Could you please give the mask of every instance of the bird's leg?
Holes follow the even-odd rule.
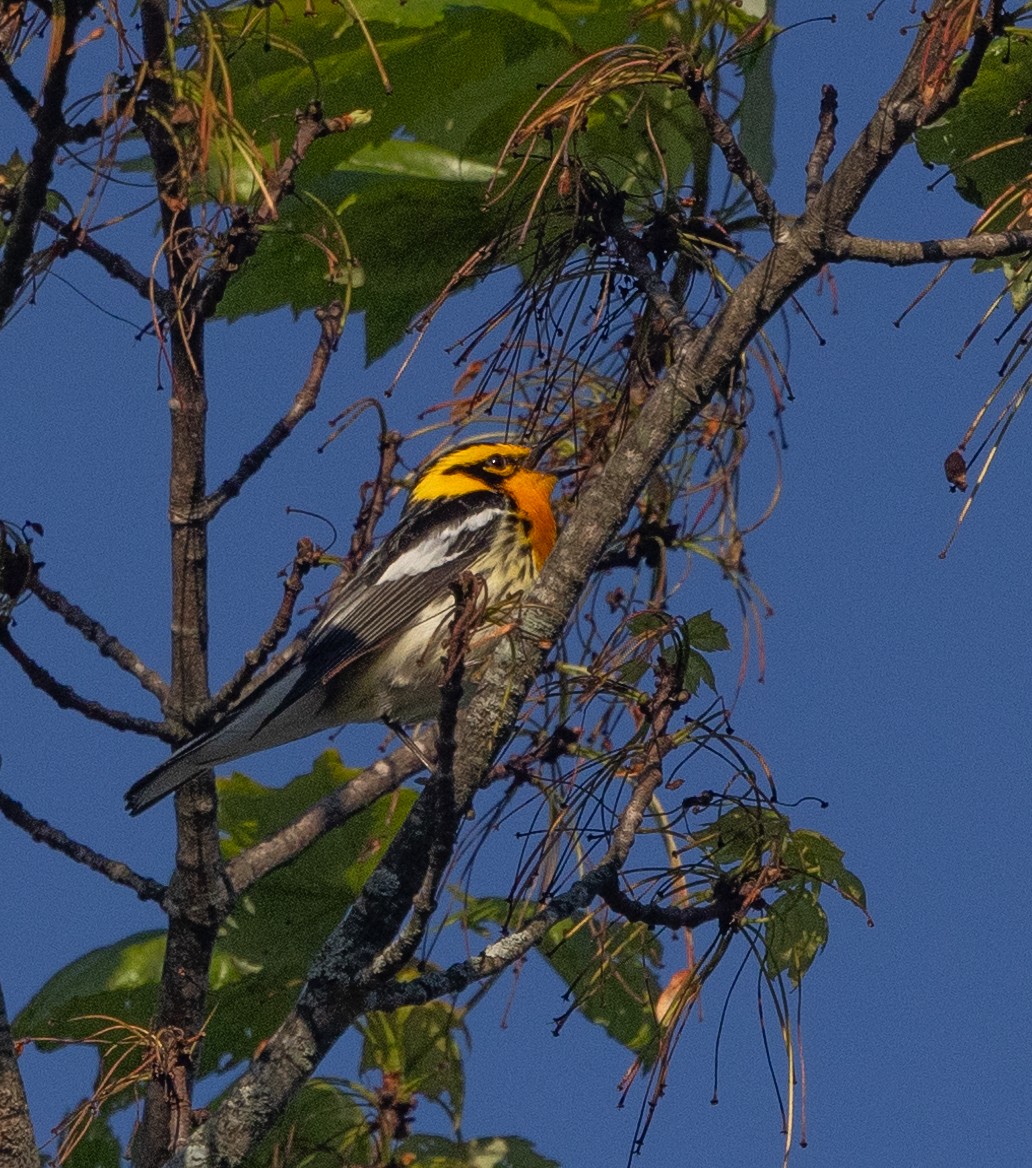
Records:
[[[419,743],[417,743],[404,727],[399,723],[386,717],[381,720],[391,732],[396,735],[428,772],[434,777],[437,772],[436,763],[430,759]]]

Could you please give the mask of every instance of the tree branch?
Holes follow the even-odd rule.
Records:
[[[245,654],[244,664],[211,701],[203,712],[205,718],[213,717],[225,711],[244,690],[255,673],[267,660],[288,629],[304,574],[321,559],[323,553],[306,539],[299,542],[292,571],[284,585],[284,597],[274,620],[255,648]],[[380,438],[380,465],[376,479],[361,486],[362,500],[348,554],[344,559],[339,573],[330,586],[330,604],[349,579],[372,546],[375,527],[384,510],[387,493],[391,487],[393,471],[397,461],[397,451],[402,439],[398,432],[385,429]],[[296,641],[280,654],[281,660],[291,654]]]
[[[686,341],[695,331],[694,327],[688,322],[680,305],[672,295],[666,284],[650,263],[648,253],[640,240],[630,230],[624,221],[622,198],[604,199],[601,209],[602,226],[615,245],[628,271],[663,322],[673,342]]]
[[[89,719],[100,722],[118,731],[129,731],[158,738],[169,743],[176,741],[176,734],[167,722],[157,722],[141,718],[123,711],[113,709],[79,694],[71,687],[59,681],[44,668],[27,655],[13,639],[7,626],[0,624],[0,647],[7,651],[35,686],[47,694],[61,708],[74,710]]]
[[[827,251],[829,260],[836,262],[851,260],[897,266],[902,266],[968,259],[996,259],[1032,252],[1032,230],[992,233],[979,233],[964,237],[923,241],[896,241],[857,236],[847,233],[836,234],[829,237]]]
[[[303,578],[321,559],[323,552],[306,537],[299,540],[291,571],[284,583],[284,594],[274,619],[254,648],[247,651],[244,656],[244,664],[220,690],[205,708],[205,718],[214,718],[229,709],[243,691],[256,672],[268,659],[289,629],[297,600],[303,588]]]
[[[42,1161],[36,1142],[12,1036],[2,991],[0,987],[0,1162],[7,1168],[38,1168]]]
[[[194,223],[191,202],[195,158],[179,135],[173,115],[177,99],[173,86],[175,41],[168,0],[140,0],[138,12],[145,70],[135,114],[152,160],[161,223],[162,249],[171,306],[167,341],[171,383],[169,496],[171,601],[171,674],[166,714],[186,725],[208,699],[208,526],[200,511],[206,499],[206,438],[207,409],[204,318],[195,310],[196,287],[204,256]],[[223,878],[214,781],[211,772],[186,784],[176,795],[176,863],[165,904],[169,919],[166,945],[153,1025],[156,1031],[171,1027],[191,1036],[202,1032],[207,1014],[207,991],[212,952],[230,897]],[[167,1075],[148,1084],[144,1114],[132,1141],[136,1168],[155,1168],[189,1138],[194,1068],[189,1049],[178,1054]]]
[[[31,121],[35,122],[40,107],[33,93],[20,80],[14,72],[4,53],[0,50],[0,79],[7,88],[15,102]]]
[[[142,298],[155,306],[158,311],[167,317],[174,312],[174,307],[166,290],[160,287],[154,278],[137,270],[121,255],[96,242],[78,221],[66,222],[51,212],[44,209],[40,216],[40,221],[57,233],[64,243],[68,251],[79,251],[101,266],[111,277],[128,285]]]
[[[369,806],[382,796],[396,789],[404,781],[424,768],[423,763],[406,745],[375,762],[361,773],[311,806],[290,824],[229,860],[225,867],[225,877],[234,896],[239,896],[263,876],[291,861],[326,834]],[[432,753],[433,740],[431,733],[425,733],[414,740],[422,753]]]
[[[253,215],[244,209],[236,215],[233,223],[219,244],[215,261],[199,287],[195,301],[195,311],[204,320],[212,315],[220,302],[231,277],[257,251],[261,237],[260,228],[278,219],[278,209],[284,197],[293,190],[296,171],[314,142],[323,137],[348,130],[367,119],[360,113],[325,119],[319,101],[314,101],[297,114],[297,132],[288,156],[266,181],[267,198]]]
[[[823,184],[825,171],[835,147],[836,141],[835,133],[837,125],[837,91],[833,85],[823,85],[818,131],[812,151],[806,165],[806,188],[805,201],[808,206],[819,192]]]
[[[315,408],[327,368],[339,341],[344,319],[344,307],[338,300],[323,309],[316,310],[315,315],[321,326],[320,337],[312,357],[309,373],[286,413],[273,426],[264,439],[243,457],[236,471],[205,499],[200,509],[200,517],[209,522],[229,500],[237,496],[244,485],[290,435],[302,419]]]
[[[413,897],[411,914],[395,940],[379,953],[370,966],[369,975],[380,982],[394,976],[410,961],[436,908],[439,887],[454,853],[462,813],[456,803],[453,774],[459,706],[462,699],[466,659],[475,630],[482,625],[489,599],[483,579],[466,572],[454,586],[456,606],[446,648],[441,689],[442,699],[437,721],[436,766],[432,772],[422,798],[432,804],[432,829],[426,852],[424,879]]]
[[[30,814],[20,802],[0,790],[0,814],[36,840],[98,873],[114,883],[130,888],[142,900],[162,904],[167,890],[163,884],[138,874],[122,862],[108,858],[72,838],[46,821]]]
[[[101,624],[67,599],[62,593],[49,587],[41,581],[37,573],[32,573],[27,586],[48,609],[59,616],[88,641],[96,646],[101,656],[111,659],[117,666],[137,679],[142,687],[150,692],[163,703],[167,700],[169,691],[167,683],[157,672],[145,665],[135,653],[106,631]]]
[[[56,155],[61,145],[64,126],[63,105],[67,93],[69,73],[75,56],[74,49],[77,30],[86,8],[71,0],[65,5],[61,20],[52,22],[48,69],[39,106],[34,119],[36,133],[29,162],[19,188],[17,202],[0,265],[0,324],[6,318],[24,281],[26,268],[32,254],[35,235],[41,213],[44,209]]]
[[[760,217],[767,225],[773,235],[777,230],[779,215],[777,208],[763,181],[749,163],[731,128],[711,102],[706,91],[703,69],[687,58],[680,68],[686,90],[698,110],[711,140],[724,156],[729,172],[738,178],[749,195]]]

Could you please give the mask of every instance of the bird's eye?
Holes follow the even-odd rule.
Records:
[[[505,455],[499,454],[494,454],[485,460],[484,467],[492,471],[503,472],[511,469],[513,464],[512,459]]]

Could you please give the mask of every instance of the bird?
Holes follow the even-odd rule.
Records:
[[[563,472],[547,473],[536,469],[536,451],[526,445],[497,441],[475,441],[452,447],[432,460],[418,473],[396,526],[341,587],[332,589],[322,611],[302,636],[295,652],[212,727],[180,747],[125,792],[126,809],[134,816],[213,767],[345,724],[382,721],[395,729],[437,716],[441,703],[442,660],[456,606],[454,586],[466,571],[482,578],[491,612],[521,596],[532,584],[557,540],[557,526],[550,496]],[[478,642],[475,635],[468,657],[475,664]],[[495,639],[485,635],[479,641],[482,651]]]

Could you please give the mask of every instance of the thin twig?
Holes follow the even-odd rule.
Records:
[[[30,814],[22,804],[4,792],[0,790],[0,812],[6,819],[41,843],[98,873],[114,883],[130,888],[141,900],[162,903],[167,890],[163,884],[138,874],[121,861],[110,859],[72,838],[46,821]]]
[[[230,227],[216,246],[216,259],[198,287],[194,307],[199,317],[206,319],[214,313],[221,300],[230,279],[255,252],[260,244],[260,229],[278,218],[279,207],[284,197],[294,189],[295,174],[313,143],[324,136],[349,130],[359,120],[351,115],[324,119],[320,102],[314,101],[297,114],[297,133],[288,155],[264,183],[269,198],[253,213],[243,210],[236,214]]]
[[[377,761],[357,776],[310,807],[289,825],[230,859],[225,865],[225,878],[234,895],[238,896],[248,889],[261,877],[291,861],[334,828],[339,826],[384,795],[394,790],[406,779],[423,769],[424,764],[406,745]],[[433,753],[433,736],[428,732],[416,737],[415,743],[422,754]]]
[[[815,198],[823,185],[825,170],[833,152],[836,142],[835,132],[837,125],[837,91],[833,85],[826,84],[822,88],[818,131],[812,151],[806,165],[806,192],[805,201],[807,205]]]
[[[303,537],[298,543],[291,571],[284,582],[284,593],[278,610],[272,622],[255,647],[245,652],[243,665],[206,706],[203,712],[204,718],[217,716],[225,712],[236,700],[259,668],[263,666],[289,629],[298,597],[303,589],[303,578],[320,560],[323,553],[309,538]]]
[[[368,1009],[389,1010],[408,1005],[418,1005],[460,992],[471,984],[488,979],[508,968],[542,942],[549,929],[560,920],[569,919],[585,909],[598,897],[608,900],[613,895],[618,868],[615,860],[602,864],[563,893],[542,906],[532,920],[518,930],[489,945],[477,955],[442,970],[428,972],[410,981],[388,983],[372,990],[367,1000]],[[685,918],[679,921],[679,926],[696,927],[709,921],[730,919],[741,906],[740,899],[731,898],[726,903],[722,900],[692,909],[670,910]],[[662,920],[654,923],[669,924],[673,922]]]
[[[15,102],[30,119],[34,122],[39,111],[39,104],[31,90],[20,81],[13,71],[4,54],[0,51],[0,79],[8,89]]]
[[[361,490],[362,501],[347,555],[342,568],[350,574],[354,572],[373,546],[376,525],[384,512],[388,495],[393,485],[393,475],[398,459],[398,450],[403,440],[402,436],[397,430],[384,429],[379,440],[379,465],[376,477],[371,483],[363,483]]]
[[[672,295],[668,287],[650,263],[648,253],[642,243],[627,226],[623,218],[621,198],[613,198],[603,202],[601,213],[603,228],[615,244],[626,267],[662,320],[674,345],[680,340],[689,338],[695,331],[688,321],[682,308]]]
[[[345,588],[364,558],[373,547],[376,526],[385,509],[388,495],[393,485],[393,473],[398,460],[398,450],[403,440],[402,435],[397,431],[388,429],[383,425],[379,441],[379,465],[375,479],[363,483],[360,488],[361,503],[348,552],[342,561],[340,572],[331,584],[326,602],[327,607]],[[330,422],[336,423],[342,415]],[[333,437],[340,432],[338,428]]]
[[[142,273],[120,254],[112,251],[95,241],[78,221],[65,222],[51,212],[43,210],[39,220],[59,235],[68,251],[79,251],[100,265],[111,277],[128,285],[142,298],[155,305],[163,315],[168,316],[173,312],[172,302],[166,290],[157,283],[153,276]]]
[[[237,496],[246,483],[290,435],[302,419],[315,408],[329,362],[339,340],[344,318],[344,307],[338,300],[316,311],[315,315],[321,326],[320,337],[312,357],[308,375],[289,408],[258,444],[243,456],[237,469],[204,500],[199,518],[209,522],[228,501]]]
[[[412,911],[395,940],[383,949],[371,963],[370,973],[373,978],[391,978],[406,965],[416,950],[436,909],[439,886],[453,856],[460,819],[455,793],[453,772],[459,707],[464,691],[463,682],[467,657],[475,631],[483,624],[488,597],[484,579],[466,571],[454,586],[456,606],[445,651],[440,710],[437,721],[437,764],[429,780],[424,797],[432,801],[433,825],[425,862],[426,869],[422,883],[412,899]]]
[[[84,144],[104,135],[108,129],[124,119],[131,117],[137,96],[137,91],[135,85],[132,90],[120,93],[114,102],[102,113],[83,122],[66,125],[63,131],[63,142],[74,144]]]
[[[681,68],[682,76],[686,90],[699,112],[710,138],[724,156],[728,169],[741,183],[750,196],[760,217],[770,229],[773,235],[776,231],[779,215],[775,204],[762,179],[749,163],[730,126],[710,101],[704,84],[704,71],[698,66],[688,61]]]
[[[299,542],[292,570],[284,585],[284,595],[275,618],[254,649],[245,654],[244,663],[234,676],[219,691],[203,711],[203,717],[213,717],[225,712],[241,694],[258,669],[265,664],[287,631],[302,587],[302,580],[312,566],[317,565],[324,553],[305,537]],[[397,431],[386,430],[380,437],[380,465],[375,481],[361,484],[362,500],[349,552],[342,562],[341,570],[330,586],[330,598],[324,602],[326,606],[344,588],[363,558],[372,547],[376,524],[383,513],[402,437]],[[280,655],[275,667],[292,654],[303,632]]]
[[[34,685],[50,696],[60,707],[74,710],[89,719],[100,722],[118,731],[128,731],[158,738],[169,743],[177,742],[177,736],[167,722],[157,722],[141,718],[123,711],[113,709],[80,695],[73,689],[58,680],[23,651],[12,638],[8,627],[0,625],[0,647],[9,653]]]
[[[111,659],[117,666],[137,679],[142,687],[154,695],[164,705],[169,695],[168,685],[157,672],[144,664],[138,656],[107,631],[100,623],[66,598],[61,592],[45,585],[34,572],[27,586],[48,609],[59,616],[88,641],[96,646],[101,656]]]
[[[723,922],[733,916],[738,906],[733,899],[728,905],[719,900],[713,903],[680,907],[656,903],[646,904],[636,900],[621,890],[614,879],[610,883],[600,886],[599,894],[606,904],[628,921],[676,929],[692,929],[710,921],[717,920]]]

